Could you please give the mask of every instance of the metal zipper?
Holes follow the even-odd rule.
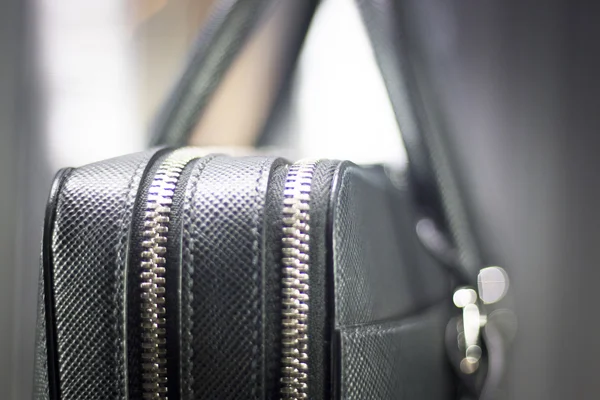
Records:
[[[202,155],[199,149],[189,148],[182,148],[171,153],[160,166],[149,189],[146,205],[142,246],[144,250],[141,255],[140,273],[141,305],[140,309],[141,317],[142,377],[142,391],[144,399],[155,399],[164,400],[168,399],[168,394],[166,332],[166,322],[167,318],[165,293],[166,287],[166,281],[165,277],[166,269],[167,236],[171,212],[171,206],[175,189],[184,168],[192,160]]]
[[[308,385],[309,359],[308,344],[309,282],[309,259],[310,239],[309,228],[310,194],[313,175],[317,164],[316,160],[304,160],[293,164],[289,169],[284,189],[283,212],[282,265],[282,356],[281,399],[289,400],[308,399]]]

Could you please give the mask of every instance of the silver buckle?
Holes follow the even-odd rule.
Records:
[[[471,287],[463,287],[459,288],[454,292],[453,301],[455,305],[463,310],[462,317],[457,326],[458,332],[458,340],[460,349],[464,351],[464,357],[461,361],[460,366],[460,370],[466,374],[472,374],[478,370],[482,352],[480,337],[481,335],[481,329],[487,324],[487,315],[484,311],[483,304],[492,304],[501,300],[506,294],[508,290],[509,284],[508,276],[503,268],[496,266],[483,268],[479,273],[477,281],[477,291]]]

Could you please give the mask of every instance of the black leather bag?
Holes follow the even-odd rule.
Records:
[[[477,374],[461,384],[455,372],[465,353],[456,346],[456,323],[452,303],[453,285],[473,282],[457,264],[448,232],[455,233],[452,223],[446,224],[445,210],[457,204],[441,195],[439,169],[431,168],[430,141],[421,136],[410,97],[393,73],[393,64],[381,64],[396,114],[403,129],[410,163],[410,170],[394,175],[382,167],[359,167],[347,161],[312,160],[293,163],[272,156],[231,157],[178,146],[184,144],[211,93],[268,1],[234,1],[217,10],[216,21],[201,38],[178,85],[157,119],[152,144],[171,146],[58,172],[47,207],[44,233],[36,358],[35,399],[65,400],[76,399],[454,399],[482,385]],[[419,221],[441,226],[426,232],[416,229]],[[367,21],[374,42],[385,44],[371,24]],[[368,17],[370,8],[361,2],[361,10]],[[375,45],[376,55],[387,54]]]
[[[416,213],[409,187],[394,185],[382,168],[361,168],[349,162],[323,160],[292,163],[274,157],[236,157],[202,154],[197,148],[153,150],[59,172],[47,208],[43,250],[43,268],[36,373],[36,399],[123,399],[127,398],[212,399],[304,398],[317,399],[441,399],[454,397],[453,378],[444,351],[444,332],[451,310],[449,276],[421,246],[415,233]]]

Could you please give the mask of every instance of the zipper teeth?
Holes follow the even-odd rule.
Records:
[[[293,164],[289,169],[285,184],[283,205],[282,274],[282,373],[280,394],[282,399],[291,400],[308,399],[308,381],[309,363],[308,340],[309,286],[309,220],[311,184],[317,161],[306,160]]]
[[[163,162],[159,168],[149,189],[144,220],[144,225],[141,260],[140,268],[141,308],[142,389],[144,399],[168,399],[167,378],[166,321],[166,301],[165,297],[166,283],[165,275],[166,271],[166,248],[168,228],[171,212],[171,206],[176,186],[183,170],[188,162],[201,155],[198,149],[184,148],[173,152]]]

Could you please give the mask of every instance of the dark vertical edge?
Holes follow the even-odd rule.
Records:
[[[55,313],[54,288],[53,260],[52,253],[52,238],[57,206],[60,190],[73,169],[71,168],[66,168],[60,170],[56,175],[53,182],[47,204],[44,225],[42,252],[42,262],[44,285],[46,327],[47,357],[49,396],[50,400],[60,400],[60,384],[59,361],[57,343],[57,333]]]
[[[274,141],[274,137],[282,133],[275,129],[279,126],[278,121],[285,112],[285,109],[289,107],[289,103],[294,86],[294,77],[296,73],[297,63],[300,55],[317,6],[319,2],[318,0],[303,0],[303,10],[294,16],[298,21],[297,26],[289,27],[294,30],[292,34],[286,50],[285,61],[282,66],[282,74],[276,90],[272,107],[267,116],[262,129],[255,142],[255,146],[260,147],[272,145]]]
[[[330,399],[341,399],[341,336],[336,324],[336,307],[335,282],[336,276],[335,271],[333,250],[334,248],[334,237],[333,233],[334,227],[335,206],[341,175],[347,164],[342,162],[338,166],[332,178],[327,215],[326,239],[327,243],[327,274],[328,308],[330,328],[331,345],[330,352]]]
[[[336,329],[332,329],[331,336],[331,360],[330,364],[331,368],[330,397],[333,400],[341,399],[341,336],[340,331]]]
[[[357,4],[371,43],[377,63],[386,87],[403,140],[409,162],[409,171],[411,178],[411,183],[415,188],[415,196],[422,207],[435,218],[436,222],[445,227],[446,223],[440,191],[433,166],[431,150],[426,140],[427,128],[424,118],[423,111],[419,106],[415,84],[410,68],[410,58],[408,54],[406,34],[402,25],[397,22],[397,8],[395,2],[390,0],[375,2],[364,0],[355,0]]]
[[[458,164],[458,160],[453,152],[449,122],[442,107],[438,89],[428,75],[429,71],[426,54],[422,50],[423,44],[415,28],[419,13],[407,1],[394,3],[391,13],[398,39],[395,43],[399,55],[404,61],[403,73],[407,88],[407,92],[417,119],[420,125],[421,147],[428,155],[429,183],[430,191],[426,192],[416,185],[418,199],[425,207],[426,213],[431,215],[439,224],[441,229],[456,248],[461,265],[467,275],[476,276],[478,269],[484,265],[487,251],[474,229],[473,219],[465,192],[465,183]]]

